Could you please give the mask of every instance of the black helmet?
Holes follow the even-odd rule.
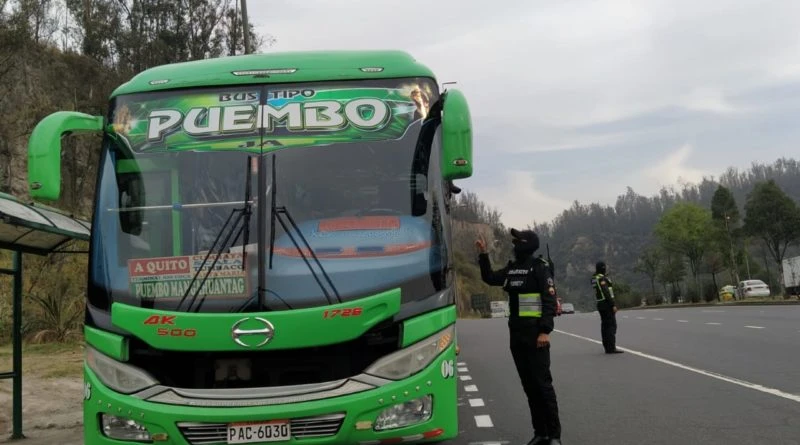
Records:
[[[513,238],[512,241],[515,247],[515,252],[523,254],[533,254],[538,249],[540,244],[538,235],[534,232],[530,230],[522,230],[522,231],[512,228],[510,232]]]
[[[607,273],[606,272],[606,266],[605,262],[601,261],[598,261],[596,264],[596,273],[603,274]]]

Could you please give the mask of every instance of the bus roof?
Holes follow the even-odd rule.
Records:
[[[304,82],[326,80],[344,80],[411,77],[427,77],[435,79],[431,70],[418,62],[409,54],[403,51],[341,51],[282,52],[223,57],[164,65],[145,70],[117,88],[112,94],[112,98],[123,94],[206,86]]]

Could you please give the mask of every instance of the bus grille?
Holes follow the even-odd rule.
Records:
[[[328,437],[336,435],[339,431],[346,415],[344,413],[295,419],[290,419],[292,437],[298,439]],[[183,422],[178,424],[179,429],[189,444],[194,445],[223,445],[227,443],[227,425],[223,423],[209,423]]]

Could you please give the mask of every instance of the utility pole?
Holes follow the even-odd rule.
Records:
[[[247,4],[246,0],[241,0],[242,17],[243,25],[243,34],[245,50],[245,54],[251,54],[250,44],[249,25],[247,9]]]
[[[752,279],[751,276],[750,268],[749,263],[749,255],[748,250],[749,240],[745,240],[745,258],[748,280]]]

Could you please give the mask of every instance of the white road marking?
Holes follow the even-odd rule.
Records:
[[[676,320],[679,322],[684,323],[688,323],[688,320]]]
[[[756,326],[745,326],[745,328],[758,329],[765,329],[764,327]]]
[[[630,318],[628,316],[624,315],[623,318],[627,318],[625,319]]]
[[[663,321],[663,318],[654,318],[654,320],[659,321]]]
[[[467,367],[459,367],[458,370],[459,373],[465,373],[469,372]]]
[[[475,420],[477,427],[482,428],[490,428],[494,426],[490,416],[488,415],[477,415],[476,417],[475,415]]]
[[[789,393],[776,389],[738,379],[721,374],[692,367],[645,353],[617,346],[617,348],[638,356],[689,371],[754,390],[800,403],[800,395]],[[594,343],[602,345],[602,342],[586,337],[559,330],[555,330],[557,332]]]
[[[460,375],[460,380],[463,381],[468,381],[472,380],[472,377],[468,375],[462,375],[461,377]]]
[[[469,403],[471,407],[481,407],[485,406],[483,399],[479,398],[477,399],[469,399]]]
[[[466,366],[466,363],[462,362],[458,362],[457,365],[457,366],[461,367]]]
[[[644,320],[646,318],[644,317],[635,317],[640,320]]]
[[[708,322],[704,324],[708,325],[721,325],[721,323],[715,322]]]
[[[477,386],[475,385],[469,385],[464,388],[466,392],[477,392],[478,390]]]

